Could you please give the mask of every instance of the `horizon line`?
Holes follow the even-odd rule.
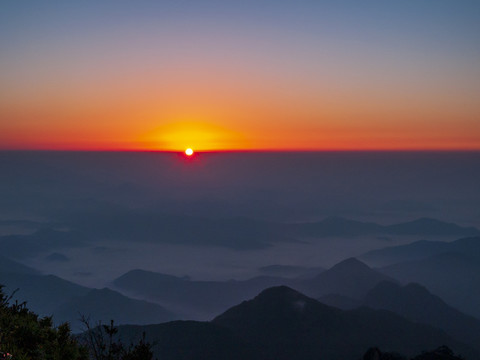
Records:
[[[469,148],[465,149],[410,149],[405,149],[232,149],[210,150],[194,150],[194,154],[236,153],[480,153],[480,148],[476,149]],[[185,150],[140,149],[27,149],[7,149],[9,148],[1,149],[0,147],[0,152],[61,152],[84,153],[90,152],[117,153],[155,153],[176,154],[183,153]]]

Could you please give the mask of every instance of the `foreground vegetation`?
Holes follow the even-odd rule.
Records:
[[[63,324],[57,327],[53,327],[52,317],[40,317],[28,309],[25,303],[21,303],[15,302],[10,304],[11,296],[4,295],[3,286],[0,286],[0,351],[4,353],[6,358],[10,357],[16,360],[48,360],[88,360],[88,350],[77,341],[72,335],[68,323]],[[13,356],[6,355],[13,354]]]
[[[116,329],[112,323],[108,326],[98,326],[86,332],[85,336],[77,337],[72,334],[68,323],[61,324],[57,327],[53,326],[52,317],[40,317],[28,309],[26,303],[11,302],[12,296],[7,296],[3,291],[3,286],[0,285],[0,359],[25,360],[152,360],[153,356],[150,345],[142,339],[137,344],[126,347],[120,342],[114,340]]]

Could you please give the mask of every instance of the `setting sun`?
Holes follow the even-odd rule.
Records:
[[[191,148],[187,148],[185,151],[185,154],[188,156],[192,156],[194,152]]]
[[[173,121],[154,129],[140,138],[141,147],[156,150],[183,152],[187,155],[186,149],[196,149],[192,153],[200,151],[215,151],[247,147],[247,142],[242,134],[231,130],[211,122],[195,121]]]

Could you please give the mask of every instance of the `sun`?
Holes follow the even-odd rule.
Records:
[[[187,148],[185,151],[185,154],[188,156],[192,156],[194,152],[191,148]]]

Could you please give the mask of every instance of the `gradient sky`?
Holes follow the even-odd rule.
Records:
[[[274,150],[377,149],[480,149],[480,0],[405,0],[391,1],[251,0],[93,1],[3,0],[0,4],[0,149],[142,149],[179,150],[189,147],[200,150],[270,149]]]

